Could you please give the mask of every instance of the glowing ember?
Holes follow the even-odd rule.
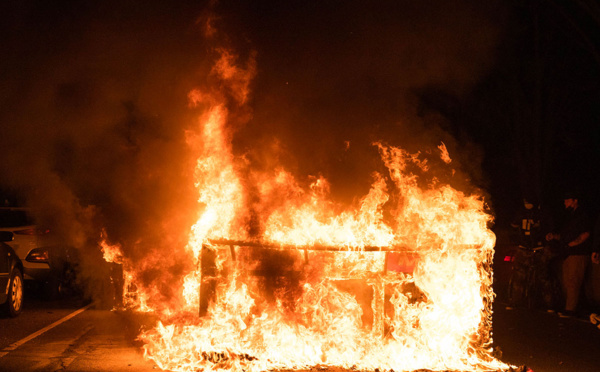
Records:
[[[246,160],[233,155],[227,129],[228,111],[215,95],[195,90],[190,95],[191,104],[205,104],[209,107],[199,121],[199,135],[189,134],[190,147],[198,149],[196,176],[200,207],[199,218],[191,230],[188,247],[189,259],[197,261],[197,270],[187,273],[181,285],[182,300],[172,304],[137,303],[157,312],[162,320],[155,328],[141,334],[146,356],[161,368],[174,371],[229,370],[259,371],[278,368],[300,368],[319,365],[371,370],[378,368],[397,371],[428,370],[497,370],[509,367],[491,356],[491,304],[493,299],[491,264],[495,237],[488,227],[491,220],[481,196],[464,194],[428,175],[430,158],[381,143],[375,143],[387,174],[374,173],[371,189],[353,205],[344,207],[331,201],[327,179],[317,177],[306,189],[282,166],[266,173],[253,171]],[[214,72],[236,89],[234,96],[241,105],[247,98],[246,74],[235,69],[233,54],[224,51]],[[445,164],[452,163],[448,151],[442,143],[437,157]],[[130,285],[135,283],[135,270],[129,265],[125,270]],[[115,261],[115,256],[107,246],[103,249],[108,260]],[[152,298],[139,292],[138,299]]]

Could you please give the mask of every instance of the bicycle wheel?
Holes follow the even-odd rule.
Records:
[[[534,269],[532,269],[529,274],[526,287],[526,291],[525,295],[527,306],[530,309],[537,307],[537,296],[538,292],[537,277],[536,273]]]
[[[522,303],[525,296],[525,288],[523,285],[523,281],[520,275],[513,273],[509,280],[507,291],[507,301],[510,306],[516,306]]]

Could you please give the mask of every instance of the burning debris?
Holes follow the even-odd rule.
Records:
[[[187,251],[196,266],[185,278],[181,286],[183,300],[156,306],[139,286],[138,298],[147,299],[139,305],[158,313],[161,320],[156,327],[141,334],[146,356],[163,369],[176,371],[217,370],[257,371],[318,366],[371,370],[413,371],[418,370],[491,371],[511,368],[494,358],[491,346],[492,260],[495,237],[488,227],[492,219],[481,196],[464,194],[428,173],[434,157],[375,142],[387,174],[375,173],[369,193],[346,208],[331,201],[328,181],[322,177],[314,179],[306,189],[282,166],[269,171],[254,171],[246,160],[233,154],[227,129],[228,112],[223,103],[197,91],[191,97],[194,104],[209,103],[199,123],[200,134],[190,138],[190,145],[199,151],[196,174],[201,213],[191,231]],[[437,157],[447,164],[452,162],[446,147],[441,145]],[[126,281],[130,283],[136,268],[124,266]]]
[[[79,210],[82,194],[98,204],[105,218],[102,252],[106,261],[122,265],[120,283],[126,308],[155,313],[160,320],[154,328],[140,333],[146,356],[163,369],[175,371],[221,370],[254,371],[312,368],[401,371],[492,371],[512,368],[495,358],[491,349],[492,260],[495,238],[488,225],[493,221],[481,193],[459,191],[447,181],[459,178],[449,150],[444,144],[418,152],[382,141],[388,131],[380,131],[368,151],[375,160],[366,162],[362,151],[356,156],[362,167],[372,166],[370,179],[361,180],[357,171],[350,181],[366,185],[363,195],[343,204],[331,195],[336,187],[320,174],[303,178],[282,159],[282,143],[263,139],[264,154],[242,146],[234,151],[234,132],[252,116],[249,108],[251,83],[257,71],[257,53],[249,52],[242,64],[234,51],[220,46],[210,51],[218,56],[206,78],[208,87],[193,89],[188,95],[190,111],[199,115],[192,126],[178,127],[186,135],[172,134],[170,123],[189,120],[183,113],[162,126],[153,114],[146,117],[136,104],[125,103],[126,118],[113,128],[83,128],[79,134],[66,127],[56,148],[56,162],[39,164],[63,192],[52,200],[68,201],[67,210]],[[138,61],[147,58],[143,47],[139,57],[133,52],[126,64],[120,60],[130,44],[119,39],[122,30],[116,28],[112,33],[119,36],[91,47],[89,59],[78,58],[86,69],[104,55],[105,45],[120,41],[118,65],[136,66],[121,72],[122,76],[138,74]],[[122,116],[121,97],[110,84],[118,80],[99,75],[94,80],[111,82],[94,94],[119,97],[120,108],[107,113],[104,107],[91,104],[99,99],[83,99],[80,106],[97,112],[97,122],[109,122]],[[60,85],[66,108],[87,85],[85,80]],[[85,226],[96,226],[97,208],[71,216],[71,220],[85,220]],[[339,147],[349,153],[360,135],[339,140]],[[208,37],[215,37],[214,19],[206,17],[205,26]],[[143,104],[155,108],[166,95],[161,92]],[[438,76],[451,69],[439,57],[435,63]],[[157,49],[171,51],[171,40],[163,40]],[[461,70],[468,70],[467,87],[477,76],[461,64]],[[189,202],[188,191],[197,192],[197,205]],[[468,55],[462,45],[455,52],[461,59]],[[403,49],[395,31],[387,36]],[[160,59],[145,70],[154,71],[164,62]],[[419,83],[429,79],[419,65]],[[82,114],[74,111],[70,120],[78,124]],[[133,84],[132,90],[143,91],[147,84]],[[376,77],[376,82],[389,80],[386,72]],[[168,118],[173,111],[157,109],[161,115]],[[404,26],[411,34],[418,21]],[[154,46],[159,37],[149,37],[148,45]],[[381,106],[396,102],[396,98],[387,98]],[[195,217],[187,225],[189,209]],[[313,140],[307,135],[298,146]],[[183,59],[173,70],[189,63]],[[64,122],[63,115],[57,115],[56,123]],[[479,70],[487,63],[473,63]],[[359,119],[371,118],[370,110]],[[166,12],[156,11],[157,20]],[[405,50],[415,49],[411,41]],[[307,76],[298,75],[296,84]],[[467,34],[487,35],[462,30]],[[442,55],[447,52],[445,39]],[[394,86],[394,91],[408,89]]]

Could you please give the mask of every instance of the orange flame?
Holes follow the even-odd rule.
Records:
[[[122,278],[110,278],[114,280],[122,281],[123,285],[123,307],[126,308],[144,312],[148,312],[153,310],[148,305],[148,294],[143,292],[138,292],[136,284],[137,281],[136,272],[127,258],[123,256],[121,246],[117,244],[111,244],[107,241],[106,232],[102,230],[100,244],[100,248],[103,253],[103,257],[106,262],[120,265],[122,270]]]
[[[199,152],[195,171],[200,211],[198,219],[191,229],[187,250],[198,268],[186,274],[181,289],[185,304],[143,304],[159,313],[161,320],[155,328],[141,334],[146,356],[163,369],[175,371],[219,370],[260,371],[277,368],[300,368],[321,365],[370,370],[385,369],[404,371],[423,369],[489,371],[510,367],[491,356],[491,304],[493,299],[491,266],[495,237],[488,227],[492,219],[481,196],[465,194],[429,176],[429,160],[420,153],[412,154],[398,147],[375,143],[388,174],[373,173],[371,189],[352,206],[341,206],[332,201],[327,180],[318,176],[306,189],[282,166],[268,172],[253,171],[246,160],[233,155],[230,134],[226,129],[228,111],[217,95],[194,90],[190,95],[191,106],[205,102],[209,107],[199,120],[199,134],[189,133],[188,143]],[[234,98],[241,104],[247,100],[247,74],[234,68],[232,54],[223,53],[214,71],[235,90]],[[451,160],[444,144],[440,148],[442,160],[448,164]]]
[[[207,310],[208,316],[201,318],[180,315],[139,336],[145,343],[146,356],[165,369],[178,371],[235,369],[258,370],[328,365],[366,369],[384,368],[398,370],[434,369],[483,370],[507,367],[491,356],[489,328],[490,305],[492,298],[490,265],[495,238],[487,226],[492,221],[480,196],[463,194],[447,185],[432,184],[425,188],[418,187],[419,176],[406,170],[412,168],[427,173],[428,162],[420,156],[395,147],[377,144],[391,184],[384,175],[375,174],[372,187],[355,208],[333,213],[339,207],[329,200],[329,186],[325,179],[317,178],[307,190],[302,189],[289,172],[279,169],[270,174],[256,174],[260,199],[269,202],[255,208],[262,227],[260,238],[249,236],[245,227],[245,194],[223,129],[226,113],[220,105],[211,109],[203,122],[204,152],[196,170],[203,212],[193,228],[189,244],[190,252],[199,259],[202,249],[214,251],[216,276],[202,278],[201,270],[191,274],[184,289],[190,298],[188,312],[195,311],[202,280],[215,281],[215,295]],[[211,239],[247,240],[274,247],[299,247],[286,252],[292,263],[274,278],[286,282],[288,273],[300,273],[298,287],[274,284],[271,300],[264,298],[265,279],[259,274],[261,264],[253,260],[251,250],[239,242],[232,247],[211,245]],[[369,294],[366,301],[356,291],[343,289],[352,280],[361,282]],[[394,267],[412,267],[413,273],[385,271]],[[318,247],[337,247],[347,252],[318,251]],[[384,252],[389,248],[399,252]]]

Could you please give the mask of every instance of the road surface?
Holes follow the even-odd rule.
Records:
[[[118,312],[102,309],[77,301],[52,302],[32,301],[18,319],[0,318],[0,371],[22,372],[37,371],[117,371],[143,372],[160,370],[153,362],[144,360],[142,346],[136,339],[141,325],[152,325],[152,320],[146,315]],[[495,304],[493,335],[496,347],[502,352],[501,360],[517,366],[528,366],[535,372],[591,372],[600,370],[600,330],[587,321],[572,318],[566,319],[543,311],[526,309],[506,310],[501,303]]]
[[[143,360],[142,344],[135,340],[140,327],[123,313],[97,309],[89,304],[76,309],[52,309],[48,316],[46,325],[36,324],[36,330],[26,335],[7,324],[15,319],[0,318],[1,339],[0,358],[0,371],[98,371],[119,371],[142,372],[159,370],[152,362]],[[24,312],[20,321],[24,321],[29,318],[35,322],[41,315],[33,316]]]

